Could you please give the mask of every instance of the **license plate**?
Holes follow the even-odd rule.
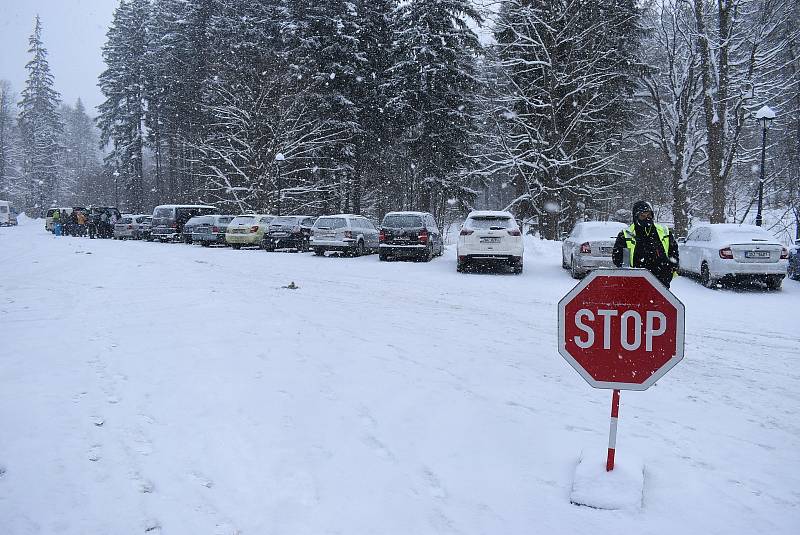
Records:
[[[481,238],[480,239],[480,243],[499,243],[501,238],[497,237],[483,237]]]
[[[745,254],[745,258],[770,258],[770,252],[768,251],[746,251]]]
[[[410,241],[410,238],[406,237],[395,237],[397,238],[392,238],[396,241],[401,241],[405,242]]]

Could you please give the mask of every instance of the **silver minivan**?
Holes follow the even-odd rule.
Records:
[[[362,216],[351,214],[337,214],[318,218],[311,231],[310,246],[316,255],[324,255],[326,251],[334,251],[351,254],[357,256],[377,252],[379,247],[379,232],[372,222]]]

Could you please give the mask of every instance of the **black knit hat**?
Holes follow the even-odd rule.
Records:
[[[636,221],[638,216],[640,213],[648,211],[652,213],[654,212],[652,205],[646,201],[638,201],[633,204],[632,211],[633,220]]]

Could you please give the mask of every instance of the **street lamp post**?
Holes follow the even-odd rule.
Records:
[[[119,208],[118,189],[118,178],[120,174],[116,169],[112,174],[114,178],[114,203],[115,207]]]
[[[283,153],[278,152],[275,156],[275,160],[277,171],[277,182],[278,194],[277,213],[278,217],[282,215],[281,211],[282,209],[282,193],[281,170],[281,166],[285,159]]]
[[[762,126],[762,147],[760,173],[758,193],[758,199],[757,212],[755,222],[756,226],[762,226],[763,222],[762,208],[763,204],[763,189],[765,178],[765,154],[767,134],[768,129],[771,122],[776,116],[774,111],[770,107],[765,105],[756,113],[755,118]]]

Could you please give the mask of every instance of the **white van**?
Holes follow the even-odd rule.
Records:
[[[0,226],[13,226],[17,224],[16,214],[14,212],[10,201],[0,200]]]

